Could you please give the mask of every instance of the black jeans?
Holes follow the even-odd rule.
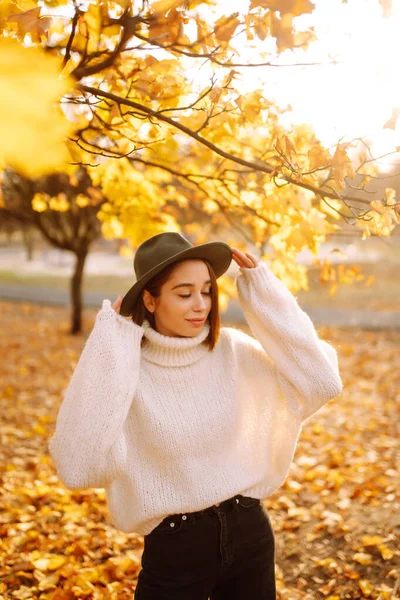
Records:
[[[169,515],[149,534],[144,537],[144,550],[134,600],[276,600],[275,569],[275,544],[274,535],[267,511],[259,499],[237,495],[230,499],[197,512]]]

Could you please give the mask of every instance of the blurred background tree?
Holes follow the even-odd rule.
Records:
[[[98,208],[105,200],[102,193],[93,187],[86,170],[82,166],[72,175],[56,173],[33,180],[25,177],[10,167],[7,167],[3,175],[2,189],[4,206],[1,213],[3,223],[13,222],[26,230],[35,228],[51,246],[72,252],[75,256],[75,265],[70,287],[72,312],[71,319],[71,332],[76,333],[81,330],[82,304],[82,281],[85,263],[92,243],[101,236],[101,224],[97,217]]]

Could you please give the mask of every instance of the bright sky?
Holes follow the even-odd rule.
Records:
[[[313,14],[300,17],[298,23],[305,27],[313,24],[319,41],[312,43],[307,51],[285,52],[280,58],[281,63],[311,62],[326,63],[322,66],[273,68],[265,67],[262,74],[263,84],[268,98],[276,98],[279,104],[293,106],[293,121],[310,123],[322,143],[329,146],[345,135],[348,139],[359,136],[368,136],[373,140],[375,156],[394,150],[396,145],[400,146],[400,119],[395,131],[382,128],[391,115],[394,107],[400,108],[400,79],[398,75],[398,65],[400,54],[400,0],[393,0],[392,17],[385,18],[378,0],[348,0],[347,5],[340,0],[314,0],[316,4]],[[325,65],[332,60],[338,61],[337,65]],[[388,159],[393,163],[396,156]]]
[[[311,81],[316,93],[311,95],[304,93],[307,87],[299,85],[300,92],[295,100],[296,110],[306,118],[311,119],[318,134],[324,142],[330,143],[342,135],[354,136],[367,135],[373,139],[378,154],[391,150],[400,143],[400,130],[383,129],[383,125],[391,117],[393,108],[400,107],[400,81],[397,76],[400,51],[400,1],[393,2],[394,14],[389,18],[384,18],[377,0],[353,0],[346,5],[330,0],[329,14],[325,7],[318,10],[316,15],[321,41],[319,45],[323,54],[336,46],[335,55],[343,64],[318,69],[317,76],[313,78],[312,67],[303,72],[307,81]],[[337,4],[335,11],[332,5]]]

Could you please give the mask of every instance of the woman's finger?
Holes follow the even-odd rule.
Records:
[[[254,267],[257,266],[258,262],[256,258],[251,254],[247,252],[246,253],[247,257],[249,257],[249,258],[253,264]]]
[[[257,262],[255,258],[249,253],[246,252],[245,254],[240,251],[236,248],[233,248],[233,257],[237,263],[240,267],[250,268],[256,266]]]
[[[233,257],[240,266],[244,266],[242,265],[249,261],[248,260],[246,256],[239,250],[235,248],[233,250]]]
[[[113,304],[112,307],[119,315],[120,312],[120,307],[122,303],[122,296],[118,296],[118,297]]]

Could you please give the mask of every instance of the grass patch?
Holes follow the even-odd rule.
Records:
[[[71,283],[71,279],[69,277],[53,275],[39,274],[23,274],[5,270],[0,272],[0,285],[8,285],[6,284],[20,285],[25,287],[46,288],[69,292]],[[133,277],[86,275],[83,280],[83,292],[108,292],[109,294],[122,295],[127,292],[134,282]]]

